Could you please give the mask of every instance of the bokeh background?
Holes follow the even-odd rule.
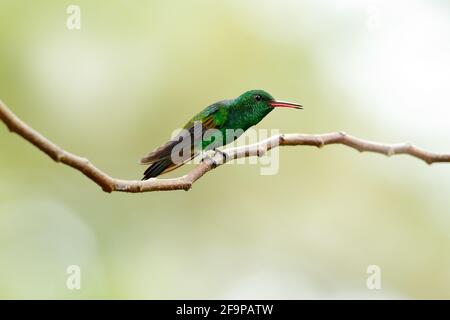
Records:
[[[385,142],[412,142],[432,151],[450,152],[450,6],[448,1],[370,1],[366,0],[236,1],[44,1],[0,0],[0,97],[17,115],[65,149],[89,158],[93,163],[116,178],[139,179],[144,168],[136,163],[141,156],[167,139],[172,132],[203,107],[215,101],[236,96],[249,89],[262,88],[281,99],[302,102],[305,111],[281,110],[272,113],[257,126],[284,132],[321,133],[342,130],[362,138]],[[342,146],[281,148],[279,174],[262,177],[258,165],[226,165],[200,179],[191,191],[138,194],[106,194],[78,172],[57,164],[0,125],[0,298],[123,298],[128,299],[227,298],[352,298],[371,299],[450,298],[450,164],[427,165],[409,156],[390,157],[361,153]],[[82,290],[66,289],[66,267],[79,264],[82,274]],[[382,273],[382,290],[367,290],[368,265],[379,265]],[[81,7],[81,30],[66,29],[67,8],[73,4]],[[178,176],[188,171],[188,166],[167,176]]]

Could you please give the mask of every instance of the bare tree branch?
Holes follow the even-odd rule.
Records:
[[[29,126],[16,116],[4,103],[0,101],[0,118],[11,131],[19,135],[56,161],[67,165],[81,172],[98,185],[106,192],[111,192],[115,191],[137,193],[154,191],[189,190],[195,182],[208,172],[217,167],[234,159],[255,156],[262,156],[271,149],[280,146],[295,146],[300,145],[321,147],[332,144],[342,144],[360,151],[366,151],[383,154],[389,156],[400,154],[407,154],[420,159],[429,164],[436,162],[450,162],[450,154],[436,154],[406,143],[394,144],[385,144],[363,140],[349,135],[343,132],[320,134],[285,134],[273,136],[255,144],[222,150],[227,155],[226,159],[219,153],[203,161],[187,174],[179,178],[167,179],[152,178],[146,181],[125,180],[117,179],[111,177],[93,165],[89,160],[66,151],[46,138],[41,134]]]

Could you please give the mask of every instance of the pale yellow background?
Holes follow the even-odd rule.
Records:
[[[305,111],[276,110],[260,123],[259,128],[278,129],[282,132],[320,133],[341,130],[360,137],[385,142],[412,142],[434,151],[450,151],[450,7],[448,1],[199,1],[36,1],[0,0],[0,97],[17,115],[67,150],[89,158],[93,163],[117,178],[139,179],[144,169],[136,163],[141,156],[167,139],[172,132],[202,108],[215,101],[236,96],[249,89],[263,88],[278,98],[304,103]],[[0,126],[0,298],[319,298],[450,298],[450,163],[430,166],[408,156],[390,157],[360,153],[342,146],[332,146],[319,150],[305,146],[280,149],[280,170],[276,176],[261,176],[257,165],[225,166],[199,180],[189,192],[133,194],[106,194],[75,170],[58,165],[17,136],[9,134],[4,126]],[[66,288],[66,267],[75,264],[82,268],[82,290],[72,292]],[[382,290],[372,292],[366,288],[366,268],[374,263],[382,269]],[[81,31],[66,29],[66,7],[72,3],[81,6]],[[189,167],[169,175],[182,175]]]

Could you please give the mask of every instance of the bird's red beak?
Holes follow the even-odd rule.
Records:
[[[271,105],[269,106],[275,107],[273,108],[280,107],[290,108],[299,109],[303,109],[303,107],[302,105],[288,102],[280,101],[272,101],[268,103]]]

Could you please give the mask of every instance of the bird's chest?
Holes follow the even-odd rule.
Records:
[[[226,128],[225,127],[210,131],[204,135],[202,143],[202,149],[206,150],[210,149],[214,149],[219,147],[224,146],[232,142],[238,138],[244,133],[246,129],[235,127],[237,128],[231,127]]]

